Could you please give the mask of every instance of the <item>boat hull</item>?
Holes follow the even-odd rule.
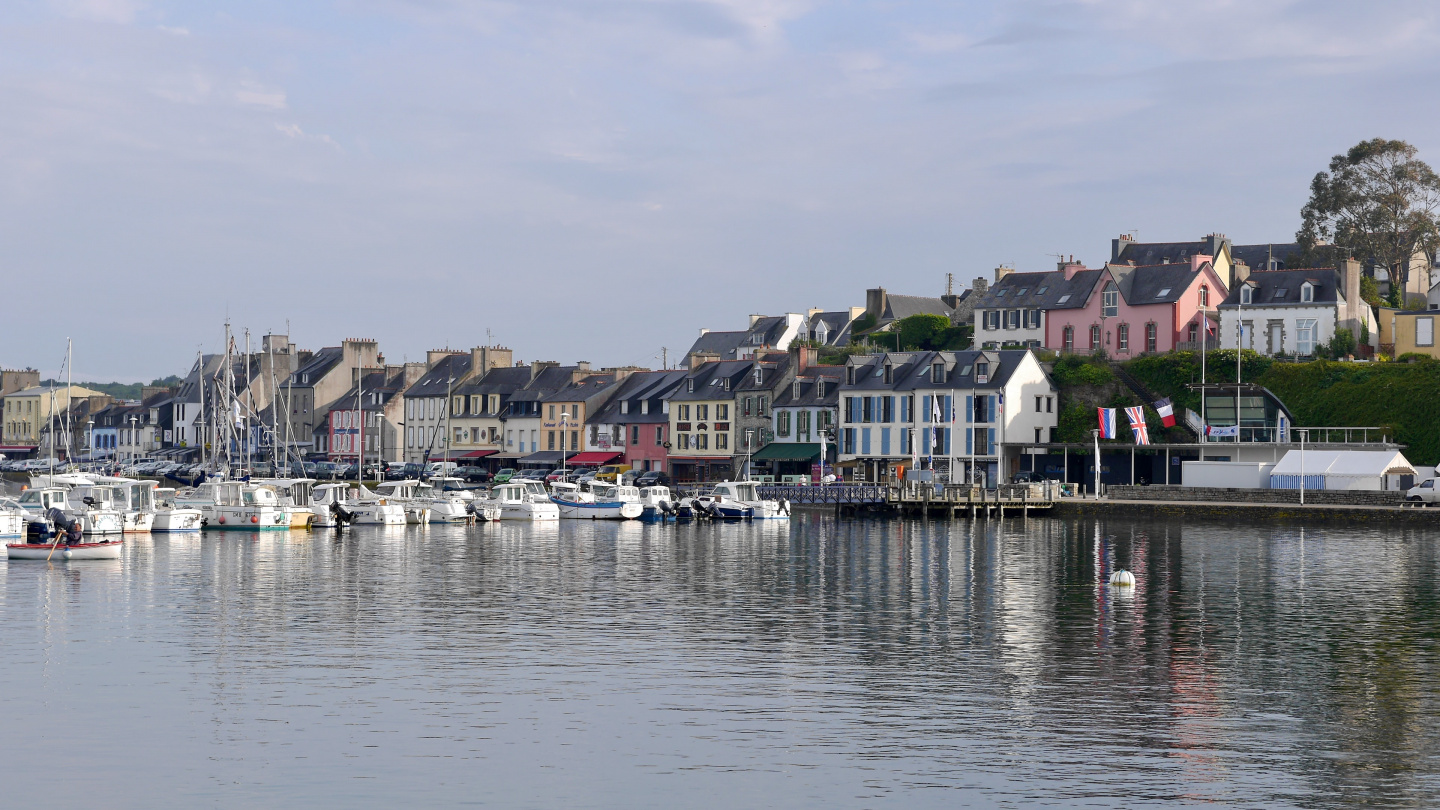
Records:
[[[123,527],[123,533],[147,533],[153,531],[153,525],[155,514],[150,512],[128,512],[123,515],[122,523]]]
[[[507,504],[501,506],[500,520],[541,521],[558,520],[560,516],[558,508],[554,503],[535,503]]]
[[[107,560],[120,558],[123,539],[97,543],[84,543],[71,545],[33,544],[7,544],[7,558],[14,560]]]
[[[26,515],[16,512],[0,513],[0,538],[23,538],[26,519]]]
[[[639,503],[617,501],[609,502],[575,502],[558,499],[552,499],[557,508],[561,519],[604,520],[628,520],[640,518],[643,512],[643,508]]]
[[[200,510],[180,508],[155,513],[151,529],[152,533],[197,533],[201,530],[203,522],[203,516]]]
[[[274,530],[285,531],[290,529],[289,517],[283,510],[267,507],[214,507],[215,518],[205,526],[209,529],[251,531],[267,531]]]

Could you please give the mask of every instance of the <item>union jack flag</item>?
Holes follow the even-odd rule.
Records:
[[[1136,445],[1149,445],[1148,430],[1142,406],[1135,406],[1125,408],[1135,440]]]

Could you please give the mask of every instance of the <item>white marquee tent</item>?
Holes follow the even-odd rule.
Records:
[[[1386,490],[1388,476],[1416,475],[1415,469],[1399,450],[1331,450],[1307,448],[1303,453],[1297,449],[1289,450],[1271,470],[1270,485],[1271,489],[1299,489],[1302,473],[1306,490]]]

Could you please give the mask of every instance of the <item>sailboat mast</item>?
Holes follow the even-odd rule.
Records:
[[[205,467],[206,459],[205,388],[206,384],[204,370],[203,351],[197,351],[198,386],[200,397],[200,405],[199,424],[197,428],[200,453],[200,460],[202,471]]]

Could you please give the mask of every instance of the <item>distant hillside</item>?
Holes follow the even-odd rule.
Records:
[[[121,400],[140,400],[142,389],[148,384],[142,383],[127,383],[113,382],[105,383],[95,382],[75,381],[75,385],[104,393]],[[178,386],[182,381],[180,377],[173,375],[152,381],[147,385],[166,387]],[[42,380],[40,386],[64,385],[64,381]]]

